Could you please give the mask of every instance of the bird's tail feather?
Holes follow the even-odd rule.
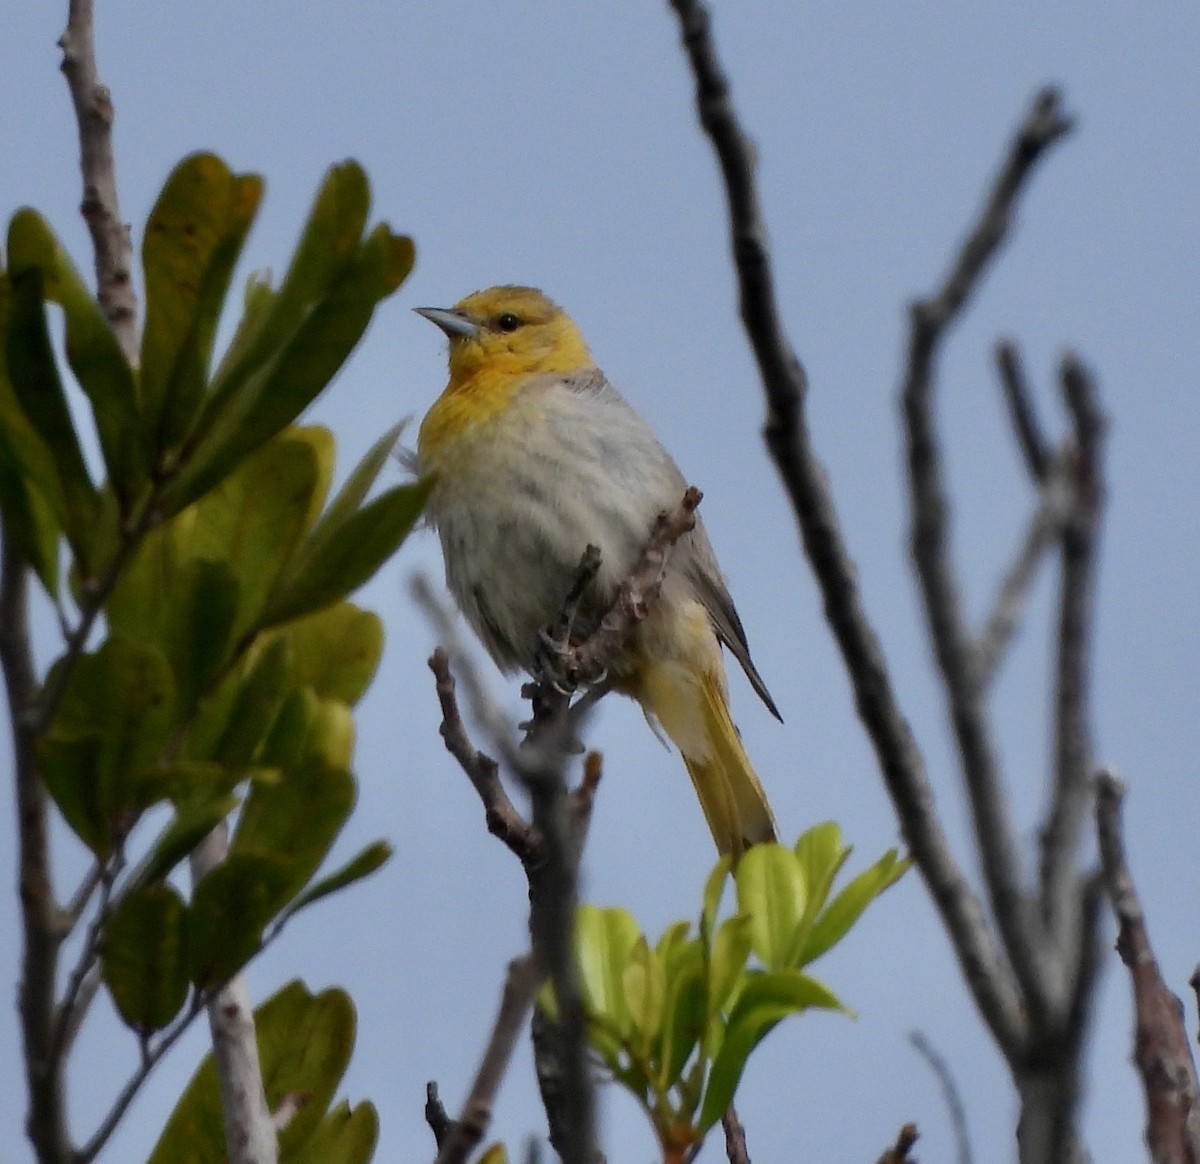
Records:
[[[737,856],[752,844],[776,840],[776,826],[764,790],[752,766],[731,717],[722,678],[707,672],[698,674],[671,665],[654,668],[644,687],[645,703],[680,750],[718,850]]]

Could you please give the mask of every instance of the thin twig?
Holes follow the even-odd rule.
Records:
[[[920,752],[892,688],[880,641],[863,607],[855,566],[848,553],[826,476],[812,446],[803,409],[808,380],[779,318],[764,224],[755,187],[753,146],[739,124],[711,34],[708,12],[699,0],[673,0],[697,87],[699,117],[716,151],[724,177],[741,302],[741,316],[757,360],[769,411],[763,433],[798,520],[806,553],[823,596],[825,612],[853,686],[857,710],[873,746],[907,844],[939,910],[972,993],[1000,1045],[1015,1054],[1021,1046],[1025,1021],[1013,979],[988,930],[978,901],[959,868],[935,812],[934,799]]]
[[[1136,1018],[1135,1061],[1142,1081],[1147,1107],[1146,1140],[1154,1162],[1192,1164],[1200,1160],[1200,1089],[1185,1027],[1182,1005],[1163,980],[1151,944],[1143,910],[1126,861],[1122,831],[1121,804],[1125,789],[1113,771],[1103,770],[1097,778],[1096,820],[1100,852],[1108,895],[1118,922],[1117,950],[1130,973]]]
[[[974,643],[974,663],[977,683],[982,692],[990,687],[1006,651],[1020,627],[1028,599],[1038,572],[1061,526],[1061,506],[1051,495],[1061,492],[1055,486],[1055,478],[1052,473],[1048,479],[1047,495],[1030,520],[1022,546],[1013,564],[1002,580],[991,614]]]
[[[510,799],[499,776],[499,769],[495,760],[475,748],[467,735],[457,704],[454,677],[451,673],[448,654],[439,646],[427,662],[435,676],[437,693],[442,712],[441,734],[446,747],[467,776],[483,804],[488,830],[505,844],[525,866],[540,859],[541,839],[534,828],[523,818]]]
[[[434,1136],[436,1146],[440,1150],[451,1130],[452,1123],[440,1098],[438,1086],[435,1081],[428,1081],[426,1088],[426,1101],[424,1113],[427,1124]]]
[[[136,365],[138,358],[136,300],[131,277],[132,247],[129,229],[122,219],[118,203],[112,145],[113,108],[110,91],[100,81],[96,65],[93,30],[92,0],[70,0],[68,25],[58,43],[64,55],[60,66],[68,83],[78,123],[83,190],[81,211],[92,237],[97,283],[97,298],[129,362]]]
[[[1016,344],[1010,340],[1002,340],[996,345],[995,356],[1012,425],[1028,471],[1035,483],[1044,483],[1051,469],[1052,453],[1039,425],[1033,399]]]
[[[751,1164],[745,1137],[745,1129],[740,1121],[734,1104],[730,1103],[721,1120],[722,1127],[725,1138],[726,1155],[729,1164]]]
[[[973,1158],[965,1108],[954,1078],[944,1058],[920,1031],[912,1031],[909,1035],[909,1042],[927,1062],[938,1079],[951,1119],[957,1151],[958,1164],[972,1164]]]
[[[537,962],[530,952],[509,963],[500,1006],[488,1043],[470,1092],[457,1120],[451,1124],[445,1137],[439,1141],[437,1164],[465,1164],[473,1149],[482,1141],[490,1124],[496,1095],[532,1003],[539,981]],[[427,1120],[430,1103],[427,1098]]]
[[[915,1124],[907,1123],[902,1126],[898,1133],[895,1143],[883,1153],[879,1159],[878,1164],[916,1164],[915,1158],[910,1154],[919,1137],[919,1133]]]
[[[949,506],[933,409],[934,365],[946,330],[964,307],[1008,234],[1017,197],[1040,157],[1072,128],[1054,89],[1039,93],[994,183],[983,212],[969,234],[936,296],[912,304],[908,362],[902,396],[907,438],[912,517],[911,549],[933,644],[951,714],[986,887],[996,921],[1036,1025],[1051,1005],[1049,974],[1039,919],[1022,884],[1016,834],[1010,815],[977,662],[963,610],[960,584],[952,561],[948,516]]]
[[[1076,356],[1068,352],[1061,362],[1060,377],[1064,400],[1073,423],[1074,439],[1066,470],[1070,476],[1070,508],[1061,529],[1062,579],[1059,609],[1054,728],[1055,776],[1051,805],[1042,839],[1041,873],[1043,908],[1054,932],[1070,928],[1079,899],[1073,867],[1086,814],[1092,766],[1089,679],[1092,662],[1096,560],[1104,495],[1102,445],[1105,423],[1092,377]]]
[[[118,1095],[110,1109],[89,1140],[70,1156],[71,1164],[90,1164],[101,1152],[152,1070],[184,1033],[204,1008],[208,994],[198,994],[189,1004],[187,1009],[160,1036],[153,1044],[144,1044],[141,1061]]]

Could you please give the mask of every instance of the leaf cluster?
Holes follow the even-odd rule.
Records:
[[[232,342],[218,358],[213,349],[233,270],[263,192],[259,177],[235,174],[214,154],[196,154],[174,169],[143,232],[146,317],[139,352],[127,354],[47,223],[33,210],[19,210],[10,223],[0,282],[0,508],[7,547],[32,568],[61,619],[65,645],[26,707],[12,709],[41,779],[66,822],[95,858],[100,893],[87,947],[59,1012],[55,1054],[61,1056],[77,1022],[75,989],[97,961],[114,1004],[149,1052],[153,1032],[167,1038],[301,909],[377,869],[391,849],[376,841],[331,875],[316,877],[354,804],[352,709],[375,672],[384,641],[381,620],[347,600],[403,542],[425,504],[426,483],[399,484],[370,495],[400,436],[399,426],[383,436],[331,500],[335,442],[327,430],[292,423],[328,384],[361,338],[377,304],[399,286],[413,265],[412,243],[382,224],[368,230],[369,190],[362,168],[350,161],[328,171],[282,283],[252,277]],[[174,871],[196,844],[238,808],[228,856],[185,893]],[[68,369],[90,410],[91,431],[80,431],[84,411],[63,375]],[[54,311],[61,312],[64,352],[55,351]],[[278,1007],[317,1005],[292,999]]]
[[[837,825],[828,821],[807,831],[791,849],[779,844],[756,845],[745,853],[734,870],[729,857],[722,857],[707,880],[697,934],[687,920],[672,924],[652,946],[627,910],[581,905],[576,922],[576,950],[591,1043],[616,1081],[633,1094],[652,1120],[666,1162],[689,1158],[732,1101],[751,1052],[782,1019],[812,1008],[846,1010],[834,994],[805,969],[842,939],[869,904],[900,877],[909,864],[892,850],[833,895],[834,881],[850,853]],[[737,910],[718,919],[725,885],[733,876]],[[542,1004],[553,1005],[545,991]]]

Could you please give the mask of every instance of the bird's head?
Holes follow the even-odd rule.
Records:
[[[507,284],[476,292],[459,301],[453,308],[418,308],[416,312],[436,324],[449,338],[449,364],[451,383],[471,379],[480,374],[520,375],[536,373],[566,373],[592,366],[592,357],[575,323],[562,309],[538,289]]]

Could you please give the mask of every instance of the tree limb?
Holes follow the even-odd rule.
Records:
[[[1136,1018],[1135,1061],[1143,1085],[1147,1109],[1146,1139],[1154,1164],[1196,1164],[1200,1159],[1200,1090],[1179,1000],[1165,985],[1152,948],[1145,918],[1125,857],[1120,807],[1125,790],[1113,771],[1102,770],[1097,779],[1096,822],[1105,884],[1118,925],[1117,949],[1130,974]]]
[[[539,981],[537,962],[531,952],[509,962],[500,1006],[490,1038],[471,1089],[458,1118],[444,1130],[435,1164],[465,1164],[474,1148],[483,1140],[491,1121],[496,1095],[532,1003]]]
[[[823,596],[825,612],[853,686],[858,713],[873,746],[908,847],[949,932],[959,962],[976,1002],[1001,1046],[1014,1053],[1022,1043],[1025,1020],[1014,981],[987,928],[981,907],[957,864],[939,822],[921,754],[893,691],[880,643],[862,604],[855,567],[847,550],[826,476],[812,446],[803,407],[808,385],[804,369],[786,337],[777,308],[765,229],[755,187],[753,147],[739,124],[711,35],[708,12],[699,0],[672,0],[697,86],[696,97],[700,120],[716,151],[725,182],[743,322],[757,360],[768,407],[764,436],[798,520],[806,553]]]
[[[58,42],[63,54],[61,69],[68,83],[78,122],[83,190],[81,211],[92,237],[97,283],[97,298],[130,364],[138,363],[136,301],[131,276],[132,246],[129,229],[122,219],[118,203],[112,145],[113,106],[109,89],[99,80],[94,49],[92,0],[70,0],[67,28]]]

